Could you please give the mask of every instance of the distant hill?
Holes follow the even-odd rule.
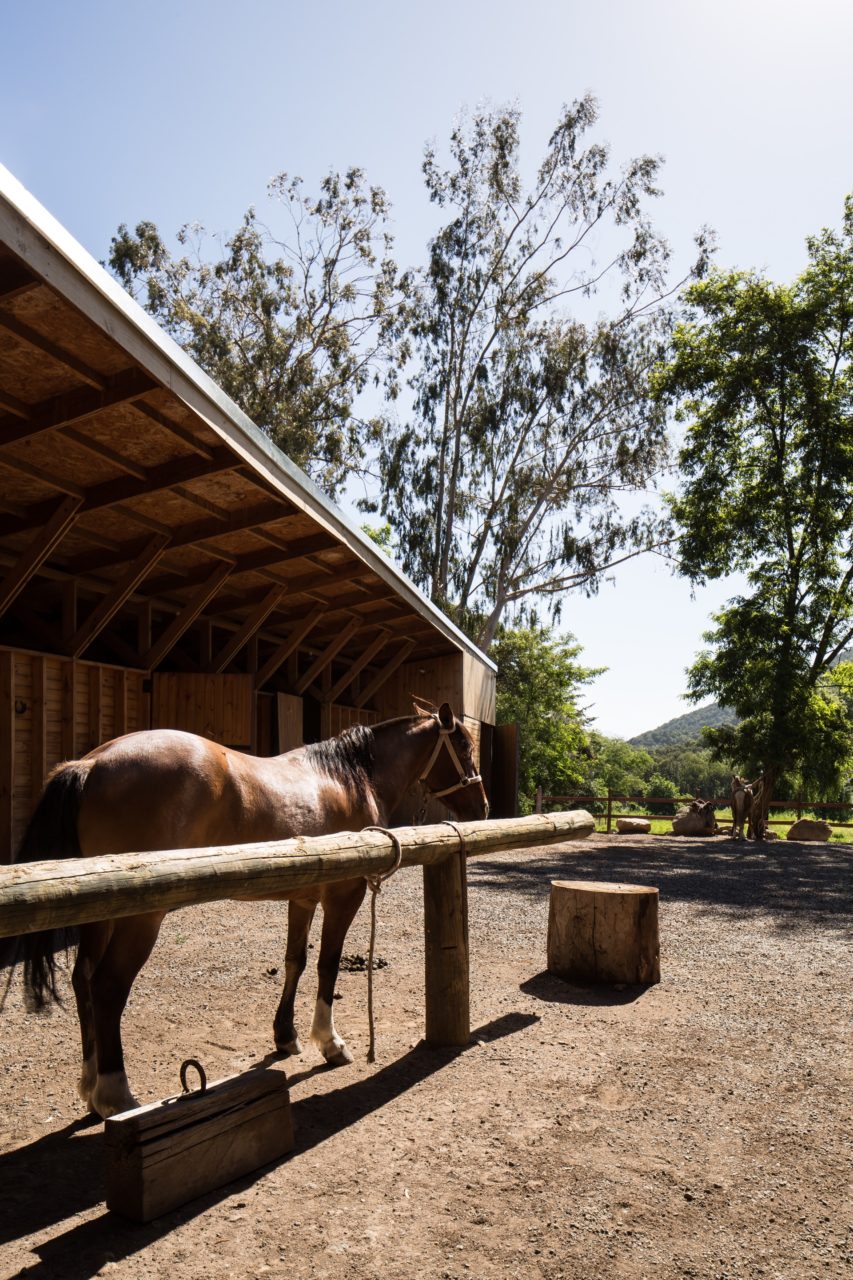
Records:
[[[736,723],[737,719],[734,712],[711,703],[666,722],[629,740],[631,745],[643,748],[671,746],[699,739],[703,728]]]

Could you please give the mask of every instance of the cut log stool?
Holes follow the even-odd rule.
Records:
[[[660,981],[658,914],[658,888],[618,883],[554,881],[551,886],[547,949],[547,966],[550,973],[573,982],[584,983],[618,983],[651,985]]]

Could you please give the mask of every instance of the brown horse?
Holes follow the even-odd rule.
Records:
[[[442,797],[459,819],[487,817],[488,806],[482,781],[476,770],[470,734],[446,702],[439,709],[416,707],[417,715],[350,729],[336,738],[270,758],[251,757],[182,731],[158,730],[129,734],[99,747],[80,760],[59,765],[49,779],[23,839],[17,861],[246,843],[386,825],[403,795],[419,781],[429,794]],[[104,1118],[136,1105],[125,1072],[119,1023],[134,980],[150,955],[166,912],[159,911],[81,926],[72,979],[81,1029],[83,1062],[79,1091],[90,1109]],[[308,932],[318,903],[324,911],[318,966],[318,992],[311,1035],[327,1062],[336,1066],[353,1060],[333,1024],[332,1003],[344,938],[367,890],[364,878],[281,894],[289,903],[284,989],[274,1022],[274,1044],[283,1055],[302,1052],[293,1021],[297,984],[306,964]],[[60,930],[24,935],[13,941],[12,962],[24,961],[26,986],[36,1008],[57,997],[54,956],[64,940]]]

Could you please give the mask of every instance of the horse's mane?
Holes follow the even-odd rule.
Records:
[[[369,726],[355,725],[345,730],[336,737],[309,745],[306,750],[307,757],[315,767],[321,770],[328,776],[350,788],[361,805],[369,802],[375,763],[375,746],[373,730]]]

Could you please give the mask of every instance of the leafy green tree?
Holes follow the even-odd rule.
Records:
[[[643,796],[649,791],[649,780],[655,772],[655,762],[649,751],[633,746],[622,739],[608,737],[598,733],[592,733],[590,737],[591,755],[587,776],[591,794],[604,795],[609,790],[620,795]]]
[[[731,771],[722,763],[715,760],[709,748],[699,740],[693,743],[678,744],[650,749],[656,767],[660,775],[675,785],[677,795],[685,797],[698,795],[706,799],[728,797]]]
[[[449,167],[443,167],[433,146],[427,150],[423,168],[428,195],[446,220],[430,244],[428,266],[414,277],[408,325],[415,363],[412,410],[381,441],[382,510],[396,531],[404,569],[487,649],[507,611],[523,617],[525,601],[544,596],[556,615],[567,588],[594,591],[608,567],[665,539],[663,524],[647,508],[626,513],[620,495],[646,491],[667,455],[665,413],[647,396],[647,374],[661,353],[669,322],[667,273],[670,250],[650,225],[644,206],[657,192],[659,159],[643,155],[613,174],[606,146],[586,138],[598,118],[596,102],[589,96],[563,109],[532,184],[521,180],[518,110],[481,110],[451,132]],[[611,314],[596,314],[591,302],[600,294],[611,302]]]
[[[853,636],[853,210],[853,198],[847,198],[841,232],[826,230],[808,241],[809,266],[791,285],[778,285],[755,273],[718,271],[686,291],[687,316],[675,332],[671,361],[657,377],[661,402],[675,403],[687,431],[680,459],[685,483],[670,505],[680,528],[680,571],[696,582],[745,571],[748,590],[715,615],[707,645],[689,671],[689,690],[695,701],[710,695],[737,713],[740,724],[705,731],[717,754],[750,774],[764,769],[768,796],[784,775],[800,774],[805,782],[825,786],[836,784],[849,758],[853,723],[849,705],[833,692],[830,672]]]
[[[532,810],[537,785],[550,794],[565,794],[578,790],[582,783],[588,746],[584,712],[578,700],[581,689],[603,670],[581,666],[577,661],[581,648],[570,636],[555,636],[547,627],[530,626],[499,630],[491,653],[498,666],[497,695],[497,724],[518,722],[520,729],[520,803],[524,813]]]
[[[378,437],[379,420],[365,421],[356,414],[357,397],[372,380],[390,371],[393,386],[395,334],[400,298],[388,224],[389,204],[382,189],[368,186],[361,171],[353,167],[345,175],[331,174],[323,180],[319,198],[307,197],[300,180],[281,173],[268,186],[286,231],[279,240],[250,207],[238,229],[220,244],[198,224],[184,225],[177,238],[185,253],[173,258],[153,222],[140,222],[133,233],[123,224],[112,241],[108,264],[119,280],[290,458],[334,496],[350,472],[362,469],[366,443]]]

